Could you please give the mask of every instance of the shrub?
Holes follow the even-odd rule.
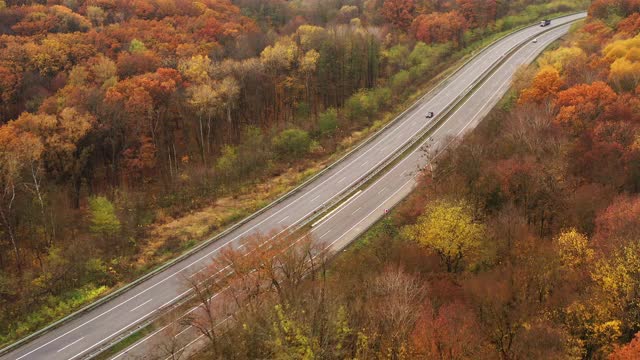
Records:
[[[238,167],[238,154],[235,146],[225,145],[222,150],[221,156],[217,159],[216,164],[216,169],[222,177],[228,178],[232,178],[236,175],[236,171]]]
[[[120,230],[121,224],[116,215],[114,205],[105,197],[99,196],[97,197],[93,197],[89,199],[90,215],[90,231],[96,235],[106,237],[113,237]]]
[[[410,78],[410,74],[407,70],[402,70],[393,76],[391,80],[391,86],[393,90],[393,92],[397,94],[402,93],[406,90],[407,90],[407,86],[409,83],[411,79]]]
[[[309,151],[311,143],[311,140],[307,132],[303,130],[292,128],[294,129],[288,129],[283,131],[272,139],[272,144],[278,155],[291,158],[306,155]]]
[[[334,108],[329,108],[319,116],[318,123],[318,127],[320,132],[322,136],[333,134],[337,128],[338,124],[338,119],[337,110]]]

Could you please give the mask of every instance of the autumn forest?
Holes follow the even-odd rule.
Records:
[[[315,354],[313,358],[470,359],[636,359],[640,357],[640,137],[640,1],[634,0],[295,0],[0,0],[0,345],[6,345],[108,293],[237,221],[297,184],[390,120],[432,85],[432,80],[496,37],[544,18],[589,9],[589,16],[530,66],[519,70],[509,93],[475,131],[442,154],[432,172],[425,172],[415,192],[341,256],[290,284],[287,291],[266,290],[262,301],[237,315],[248,327],[230,327],[225,342],[212,341],[204,358],[280,358],[288,353]]]

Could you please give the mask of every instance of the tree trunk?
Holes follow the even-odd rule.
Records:
[[[8,206],[6,212],[4,208],[0,207],[0,215],[7,230],[13,249],[16,260],[16,265],[19,273],[21,273],[22,269],[19,251],[13,228],[10,221],[8,212],[11,212],[12,204],[15,198],[15,190],[14,186],[11,186],[11,198]]]

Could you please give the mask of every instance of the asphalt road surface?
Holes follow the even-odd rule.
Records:
[[[567,32],[570,26],[564,25],[543,34],[548,28],[533,26],[508,36],[489,47],[452,76],[441,86],[420,100],[419,104],[405,114],[376,138],[363,146],[299,191],[227,235],[116,297],[1,357],[1,360],[16,359],[80,359],[88,357],[137,325],[157,315],[161,310],[177,301],[188,292],[184,279],[204,268],[222,247],[229,246],[240,247],[243,238],[256,233],[264,233],[297,225],[355,184],[434,121],[438,121],[438,115],[479,79],[492,65],[501,60],[515,47],[527,41],[527,44],[506,60],[433,134],[429,142],[431,149],[446,147],[452,136],[459,136],[475,126],[509,88],[512,76],[520,65],[530,63],[544,48]],[[312,233],[316,239],[325,243],[333,249],[340,249],[353,240],[384,214],[384,209],[390,208],[408,194],[415,185],[417,169],[426,165],[427,161],[423,151],[416,150],[396,165],[392,169],[313,228]],[[156,346],[154,337],[150,337],[117,355],[119,359],[136,357],[151,352]],[[583,13],[555,20],[551,25],[568,24],[587,15]],[[181,336],[185,344],[192,343],[195,337],[193,332],[185,331]],[[436,114],[434,119],[426,120],[425,115],[430,110]],[[528,39],[539,34],[537,44]]]

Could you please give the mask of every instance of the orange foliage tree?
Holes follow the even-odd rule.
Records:
[[[608,106],[615,102],[617,95],[609,85],[603,82],[596,82],[592,84],[581,84],[558,93],[556,104],[559,111],[555,119],[556,122],[562,125],[571,126],[575,128],[582,128],[590,124],[604,113]]]
[[[468,27],[467,22],[464,17],[455,11],[444,13],[433,12],[435,13],[418,15],[411,25],[411,34],[418,40],[429,44],[434,43],[442,43],[454,40],[457,44],[462,45],[464,32]]]
[[[519,102],[520,104],[531,103],[546,105],[548,109],[550,109],[555,98],[560,90],[564,85],[564,81],[561,77],[559,71],[555,68],[551,66],[545,66],[537,73],[530,87],[522,91],[520,95]]]

